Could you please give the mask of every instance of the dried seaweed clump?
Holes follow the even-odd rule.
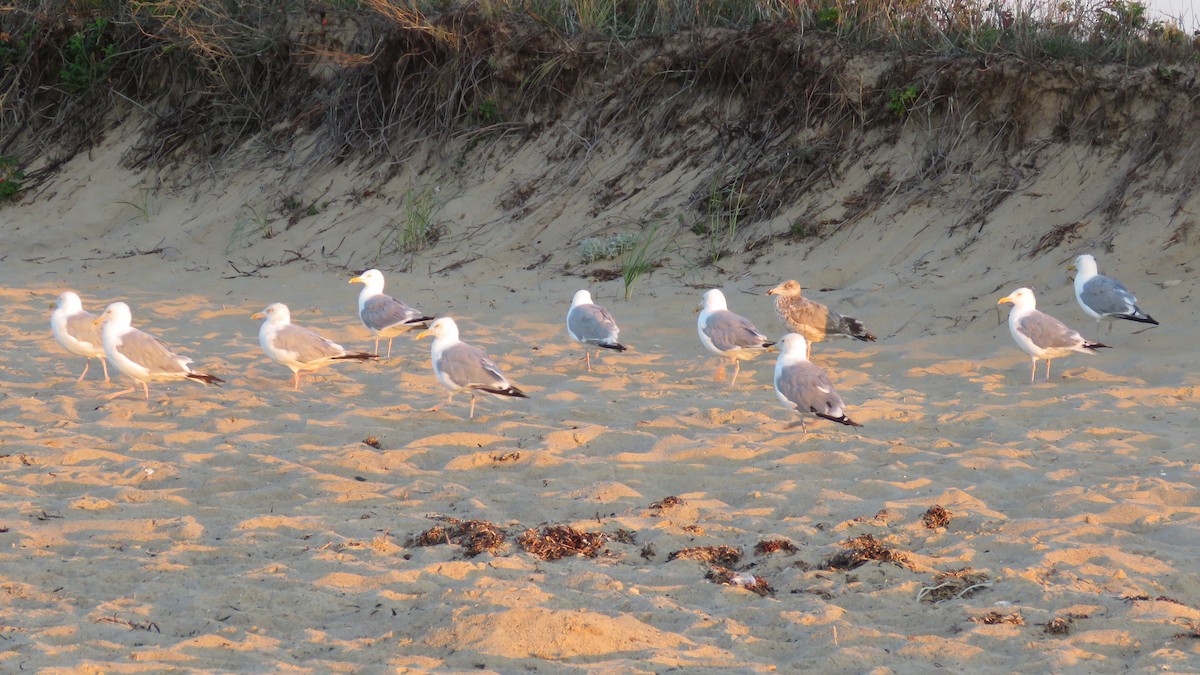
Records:
[[[706,573],[705,578],[711,582],[726,585],[739,586],[765,597],[774,594],[774,590],[764,578],[747,572],[737,572],[726,567],[714,566]]]
[[[719,546],[696,547],[679,550],[669,554],[668,561],[679,559],[686,559],[695,560],[711,564],[715,566],[728,567],[737,563],[742,557],[741,551],[728,546],[721,545]]]
[[[1073,620],[1069,617],[1057,617],[1045,624],[1044,632],[1051,635],[1066,635],[1071,632]]]
[[[755,547],[755,551],[756,555],[765,555],[779,551],[791,554],[798,552],[797,547],[789,541],[784,539],[772,539],[758,542]]]
[[[555,560],[570,556],[581,555],[587,557],[596,557],[608,538],[607,534],[600,532],[581,532],[565,525],[544,526],[541,530],[528,529],[519,536],[518,542],[525,551],[546,560]]]
[[[978,591],[992,586],[992,581],[985,573],[975,571],[970,566],[934,575],[933,585],[924,587],[918,592],[917,600],[935,603],[953,599],[969,597]]]
[[[685,503],[679,497],[673,496],[669,496],[654,502],[649,505],[649,509],[665,509]]]
[[[1021,626],[1025,625],[1025,620],[1018,610],[1008,614],[1003,614],[998,611],[991,611],[983,615],[970,617],[970,621],[987,625],[1008,624]]]
[[[925,527],[929,529],[934,529],[948,526],[952,516],[950,512],[940,505],[934,505],[923,514],[922,519]]]
[[[836,553],[825,561],[824,567],[831,570],[847,570],[854,569],[870,561],[891,562],[903,566],[907,566],[907,556],[903,553],[887,547],[880,543],[871,534],[865,534],[840,543],[846,550]]]
[[[494,555],[503,547],[504,534],[502,529],[490,522],[477,520],[463,521],[449,519],[449,526],[435,526],[416,537],[409,545],[422,546],[431,546],[446,543],[458,544],[463,547],[466,557],[472,558],[486,551]]]

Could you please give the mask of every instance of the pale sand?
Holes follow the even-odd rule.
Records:
[[[341,199],[352,178],[333,175],[332,206],[283,235],[227,253],[241,205],[261,200],[262,171],[223,178],[208,189],[157,192],[148,224],[116,201],[137,198],[137,178],[115,168],[119,145],[77,160],[38,200],[0,211],[9,224],[0,235],[0,456],[0,668],[136,671],[337,672],[392,670],[486,672],[826,671],[830,672],[1186,671],[1200,662],[1200,535],[1194,246],[1163,247],[1176,221],[1148,217],[1100,258],[1102,269],[1125,280],[1164,326],[1143,333],[1118,323],[1103,355],[1055,361],[1051,384],[1027,384],[1028,357],[1012,343],[995,300],[1014,285],[1033,284],[1042,306],[1092,338],[1092,321],[1077,310],[1065,268],[1082,241],[1031,260],[1022,257],[1041,229],[991,226],[960,256],[937,209],[913,209],[831,236],[821,245],[778,243],[754,263],[737,254],[715,267],[674,267],[642,279],[632,300],[624,301],[620,280],[594,284],[563,274],[578,238],[601,229],[558,226],[587,210],[573,201],[514,224],[524,248],[505,245],[493,198],[507,177],[481,180],[445,207],[451,234],[407,273],[386,269],[390,290],[431,313],[454,315],[466,340],[487,350],[531,400],[482,399],[471,422],[464,393],[438,413],[421,412],[445,398],[429,367],[428,342],[398,337],[391,362],[341,364],[310,377],[293,393],[289,372],[261,355],[251,314],[270,302],[287,302],[296,320],[353,350],[370,348],[347,278],[363,268],[379,224],[395,203]],[[771,391],[772,354],[746,362],[734,390],[712,380],[715,363],[695,338],[696,286],[721,285],[734,308],[775,338],[783,332],[765,290],[796,277],[820,300],[865,320],[880,342],[829,341],[815,346],[812,359],[830,372],[860,430],[817,421],[804,436]],[[89,312],[119,298],[130,303],[138,321],[229,384],[219,389],[185,383],[153,386],[149,403],[133,396],[105,403],[98,368],[77,386],[78,360],[55,345],[47,321],[55,295],[66,287],[79,291]],[[627,354],[602,354],[589,375],[562,323],[573,292],[586,286],[619,320]],[[1039,185],[995,216],[1029,224],[1033,210],[1065,223],[1087,208],[1078,195],[1099,188],[1077,176],[1108,167],[1098,158],[1086,173],[1067,159]],[[520,550],[515,536],[525,528],[560,522],[588,531],[632,531],[635,544],[611,542],[602,557],[541,561]],[[510,531],[505,551],[466,559],[458,546],[406,546],[441,516],[492,521]],[[768,597],[707,581],[700,561],[666,559],[674,550],[711,544],[744,548],[740,569],[764,578],[776,592]],[[865,533],[908,555],[908,566],[872,561],[850,572],[819,569],[843,541]],[[934,603],[916,600],[937,574],[970,566],[992,584],[967,598]],[[277,258],[304,245],[311,259],[265,270],[266,278],[234,278],[226,260]],[[491,247],[490,256],[432,276],[425,273],[477,255],[457,252],[454,240],[484,223],[471,242]],[[948,528],[926,529],[920,516],[936,503],[952,512]],[[787,538],[799,551],[755,555],[757,542]],[[991,611],[1021,614],[1025,625],[972,622]],[[890,257],[861,255],[878,228]],[[1073,616],[1069,634],[1047,635],[1044,623]],[[1175,203],[1146,197],[1139,209],[1169,214]],[[164,241],[164,254],[114,257]],[[649,505],[670,495],[683,504],[658,510]],[[319,257],[355,228],[336,256]],[[528,269],[546,251],[553,261]]]

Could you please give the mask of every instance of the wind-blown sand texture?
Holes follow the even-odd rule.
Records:
[[[526,204],[519,219],[504,216],[497,197],[543,171],[544,146],[497,154],[445,189],[443,238],[428,252],[386,261],[390,289],[437,315],[450,315],[532,398],[480,401],[471,422],[462,404],[422,413],[445,396],[429,368],[429,344],[398,336],[391,360],[316,372],[298,393],[259,349],[253,312],[274,301],[349,350],[367,349],[373,338],[359,321],[349,276],[373,264],[374,235],[413,178],[406,173],[365,199],[350,168],[312,177],[281,168],[230,173],[194,189],[156,190],[151,215],[141,220],[125,206],[143,178],[119,168],[125,145],[118,131],[110,144],[72,160],[46,189],[1,213],[6,222],[0,238],[0,589],[0,670],[304,672],[665,672],[1011,672],[1193,671],[1200,656],[1200,445],[1197,441],[1196,249],[1173,239],[1200,208],[1197,197],[1135,189],[1127,199],[1137,225],[1112,232],[1080,225],[1031,256],[1056,224],[1085,222],[1120,158],[1065,151],[1038,156],[1040,173],[978,223],[947,230],[965,216],[947,206],[972,194],[972,184],[946,185],[947,200],[884,211],[812,241],[786,239],[703,266],[674,260],[642,279],[627,302],[621,280],[583,280],[574,244],[660,197],[686,194],[684,168],[647,181],[647,192],[596,212],[582,189]],[[828,342],[818,354],[862,429],[817,422],[803,435],[772,391],[773,354],[746,362],[735,389],[711,383],[714,360],[698,343],[693,310],[703,288],[722,287],[734,307],[762,328],[777,324],[766,290],[781,278],[796,278],[871,325],[878,343]],[[1134,285],[1164,323],[1148,332],[1116,325],[1101,356],[1064,360],[1047,384],[1028,384],[1026,355],[1013,345],[995,301],[1003,289],[1032,284],[1042,307],[1082,327],[1065,264],[1110,233],[1105,269]],[[106,403],[99,398],[128,382],[77,381],[80,360],[56,346],[47,321],[55,296],[71,287],[96,306],[127,300],[154,332],[228,382],[221,388],[172,383]],[[230,251],[239,206],[259,199],[264,184],[320,192],[328,208],[283,234]],[[581,370],[582,347],[567,337],[562,319],[574,291],[585,286],[620,318],[626,353]],[[607,538],[593,553],[544,561],[521,547],[559,524]],[[588,186],[602,185],[621,150],[604,150]],[[470,556],[469,537],[499,530],[500,546]],[[846,186],[867,184],[875,171],[854,163],[839,180]],[[808,207],[799,205],[762,227],[786,228]],[[1170,189],[1175,173],[1145,179]]]

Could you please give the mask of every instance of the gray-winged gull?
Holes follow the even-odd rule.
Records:
[[[1052,359],[1075,353],[1094,354],[1096,349],[1109,347],[1099,342],[1088,342],[1077,332],[1053,317],[1036,309],[1036,300],[1031,289],[1023,287],[998,300],[997,304],[1008,303],[1014,304],[1008,319],[1009,330],[1019,347],[1031,356],[1031,383],[1035,381],[1036,365],[1039,359],[1046,359],[1046,378],[1049,382],[1050,363]]]
[[[100,328],[95,324],[96,316],[82,309],[81,298],[73,291],[66,291],[59,295],[56,308],[52,312],[50,321],[53,334],[60,345],[73,354],[85,357],[85,368],[77,381],[82,381],[89,369],[91,358],[98,358],[101,362],[106,383],[110,381]]]
[[[217,386],[225,381],[212,375],[195,372],[190,366],[192,359],[175,354],[161,341],[155,337],[131,326],[131,311],[125,302],[116,302],[109,305],[103,313],[94,320],[97,324],[102,323],[102,341],[107,359],[121,373],[131,378],[143,387],[145,398],[149,398],[148,383],[188,379]],[[110,399],[136,390],[136,386],[103,397]]]
[[[410,330],[425,327],[434,317],[427,316],[393,297],[383,293],[385,282],[383,274],[378,269],[370,269],[357,276],[350,279],[348,283],[361,283],[365,285],[360,293],[358,300],[359,316],[364,326],[371,330],[375,338],[374,350],[377,355],[380,338],[388,338],[387,358],[390,358],[393,337]]]
[[[434,339],[431,349],[432,367],[438,379],[449,391],[446,404],[450,403],[456,390],[468,389],[471,395],[469,418],[473,418],[476,392],[482,392],[498,396],[528,398],[526,394],[510,383],[484,351],[461,341],[456,323],[449,317],[440,317],[432,322],[428,328],[417,335],[416,340],[432,335]],[[438,410],[442,403],[430,410]]]
[[[289,307],[282,303],[272,303],[260,312],[253,314],[251,318],[264,319],[259,332],[259,340],[262,350],[270,359],[292,370],[294,377],[294,391],[299,389],[301,372],[313,371],[340,360],[367,360],[379,356],[362,352],[349,353],[341,346],[319,335],[311,330],[291,323]]]
[[[1113,321],[1121,319],[1157,325],[1159,323],[1137,306],[1137,298],[1121,282],[1098,273],[1098,267],[1094,257],[1088,254],[1082,254],[1077,257],[1071,267],[1077,271],[1074,281],[1074,289],[1077,302],[1086,313],[1096,319],[1098,330],[1101,320],[1108,320],[1110,332]]]
[[[604,307],[594,304],[588,290],[578,290],[574,296],[566,320],[567,329],[570,337],[584,345],[588,371],[591,371],[590,358],[591,354],[589,346],[624,352],[628,348],[618,342],[619,328],[610,312]],[[599,357],[599,348],[596,355]]]
[[[714,354],[734,362],[735,370],[729,386],[733,386],[740,371],[740,360],[752,358],[768,349],[776,343],[770,341],[747,319],[728,310],[725,297],[719,289],[710,289],[703,294],[701,305],[701,310],[697,323],[698,335],[704,347]]]
[[[809,414],[849,426],[862,426],[847,417],[842,400],[835,390],[825,370],[810,362],[807,357],[807,340],[802,334],[788,333],[778,343],[781,352],[776,362],[774,374],[774,387],[778,398],[786,405],[796,410],[802,415],[800,423],[806,434],[806,420],[804,416]]]

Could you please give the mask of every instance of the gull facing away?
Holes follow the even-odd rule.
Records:
[[[863,341],[875,342],[876,337],[867,331],[862,321],[851,317],[844,316],[830,309],[826,305],[803,297],[801,285],[794,280],[787,280],[769,290],[766,294],[775,296],[775,308],[778,315],[790,332],[800,334],[806,338],[806,349],[811,349],[811,344],[824,340],[828,337],[848,337]]]
[[[148,401],[148,382],[153,381],[157,382],[189,379],[218,386],[225,381],[218,377],[193,371],[190,366],[192,359],[175,354],[161,341],[155,337],[131,326],[131,311],[125,302],[116,302],[109,305],[101,315],[93,321],[97,324],[103,323],[101,334],[106,357],[118,371],[142,385],[145,397]],[[127,393],[136,392],[136,383],[133,387],[102,397],[108,400]]]
[[[774,374],[774,386],[777,397],[786,405],[800,413],[802,429],[806,433],[806,420],[804,416],[808,414],[849,426],[863,426],[847,417],[842,400],[835,390],[825,370],[810,362],[807,357],[808,345],[805,336],[795,333],[787,333],[779,342],[780,354],[776,362]]]
[[[262,350],[270,359],[292,370],[294,377],[294,390],[299,390],[301,371],[313,371],[340,360],[364,360],[378,358],[378,354],[348,353],[343,347],[324,338],[309,329],[294,325],[290,321],[290,310],[284,303],[273,303],[260,312],[253,314],[251,318],[264,319],[259,332],[259,339]]]
[[[701,310],[697,324],[699,338],[706,349],[724,359],[729,359],[734,362],[735,370],[729,386],[733,387],[740,369],[740,360],[752,358],[772,347],[776,343],[770,341],[747,319],[728,310],[725,295],[718,289],[710,289],[703,294],[701,305]]]
[[[424,315],[419,311],[392,297],[383,293],[385,282],[383,274],[378,269],[370,269],[357,276],[350,279],[348,283],[361,283],[365,285],[360,293],[358,300],[359,316],[364,326],[371,330],[375,338],[374,353],[378,353],[379,342],[381,338],[388,338],[387,358],[390,358],[393,337],[415,328],[425,328],[432,317]]]
[[[1118,280],[1099,274],[1097,264],[1094,257],[1088,254],[1083,254],[1078,256],[1069,268],[1077,271],[1074,281],[1074,289],[1077,302],[1086,313],[1096,319],[1098,332],[1101,320],[1108,320],[1110,333],[1113,321],[1122,319],[1156,325],[1160,324],[1137,306],[1137,298]]]
[[[1055,318],[1037,310],[1035,297],[1031,289],[1023,287],[998,300],[997,304],[1009,303],[1014,304],[1008,319],[1009,328],[1015,343],[1032,357],[1031,383],[1035,382],[1036,364],[1039,359],[1046,359],[1046,380],[1049,381],[1050,360],[1074,353],[1094,354],[1098,348],[1109,347],[1099,342],[1088,342],[1076,331],[1071,329]]]
[[[571,338],[584,345],[587,370],[591,372],[589,345],[617,351],[626,351],[627,347],[618,343],[619,328],[610,312],[604,307],[594,304],[589,291],[580,290],[575,293],[566,320],[567,330]],[[597,348],[597,358],[600,352]]]
[[[85,368],[77,381],[82,381],[88,372],[91,358],[98,358],[103,367],[105,383],[110,382],[100,329],[96,324],[96,316],[83,310],[80,297],[72,291],[66,291],[59,295],[56,308],[52,311],[50,321],[53,334],[59,344],[72,354],[85,357]]]
[[[455,392],[462,389],[470,390],[471,398],[469,418],[473,418],[476,391],[500,396],[528,398],[526,394],[510,383],[484,351],[461,341],[456,323],[449,317],[442,317],[435,320],[427,329],[416,335],[416,340],[432,335],[434,339],[431,349],[432,366],[437,379],[450,391],[445,404],[450,403]],[[443,403],[430,410],[437,411]]]

